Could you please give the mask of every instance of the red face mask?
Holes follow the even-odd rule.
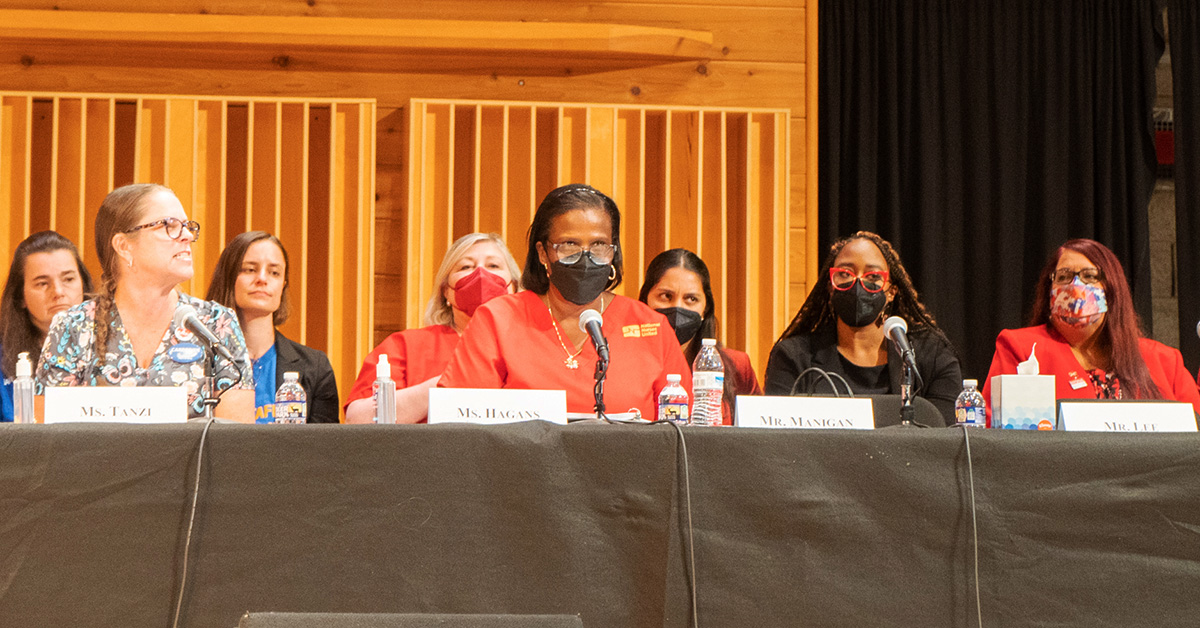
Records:
[[[493,298],[507,294],[509,285],[504,278],[480,266],[466,276],[460,279],[454,287],[456,308],[464,312],[469,316],[473,316],[478,307]]]

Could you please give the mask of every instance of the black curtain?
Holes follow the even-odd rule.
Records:
[[[1091,237],[1109,246],[1121,258],[1134,290],[1136,308],[1146,322],[1151,311],[1147,206],[1156,175],[1152,122],[1156,64],[1163,50],[1162,15],[1151,0],[938,0],[915,2],[880,0],[830,0],[819,6],[820,206],[819,230],[823,247],[858,229],[874,230],[896,245],[921,297],[959,351],[965,376],[985,378],[999,330],[1026,325],[1038,272],[1050,252],[1070,237]]]
[[[1200,4],[1195,0],[1171,0],[1168,7],[1168,28],[1170,37],[1174,108],[1175,154],[1174,172],[1176,201],[1177,276],[1181,349],[1186,363],[1194,369],[1200,362],[1200,340],[1197,336],[1197,321],[1200,317],[1200,249]]]

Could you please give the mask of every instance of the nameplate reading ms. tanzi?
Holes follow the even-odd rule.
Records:
[[[173,423],[186,422],[188,418],[187,391],[184,387],[49,387],[45,389],[45,423],[76,422],[154,423]]]

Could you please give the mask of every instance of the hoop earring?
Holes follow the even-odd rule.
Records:
[[[615,266],[610,264],[610,267],[611,271],[608,280],[611,281],[616,279],[616,271]]]

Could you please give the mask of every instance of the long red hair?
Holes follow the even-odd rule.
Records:
[[[1101,273],[1108,310],[1103,324],[1096,333],[1101,335],[1096,346],[1109,355],[1111,369],[1119,376],[1122,390],[1134,398],[1158,398],[1160,394],[1150,375],[1140,351],[1139,341],[1142,336],[1139,318],[1134,309],[1129,284],[1120,262],[1110,249],[1098,242],[1088,239],[1072,239],[1060,246],[1049,258],[1039,277],[1029,325],[1050,324],[1050,296],[1053,274],[1062,255],[1069,250],[1081,254],[1090,260]]]

